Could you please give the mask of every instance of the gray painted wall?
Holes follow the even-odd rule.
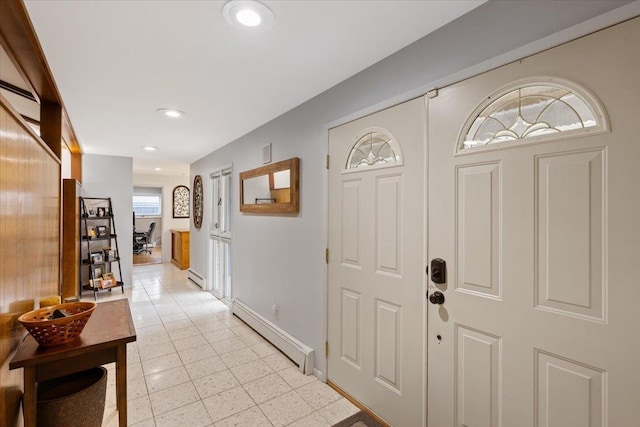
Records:
[[[439,83],[486,70],[621,20],[620,14],[637,13],[637,1],[633,10],[616,11],[568,31],[564,30],[629,2],[623,1],[491,1],[270,122],[203,158],[191,165],[191,182],[197,173],[203,176],[205,195],[205,213],[202,229],[196,230],[191,222],[191,268],[203,276],[208,274],[208,231],[211,197],[209,174],[213,169],[233,162],[232,271],[233,295],[288,332],[316,350],[316,364],[321,378],[326,371],[326,361],[323,350],[326,333],[326,303],[324,251],[326,244],[326,172],[323,159],[327,151],[327,128],[333,125],[423,93]],[[295,217],[248,215],[239,213],[238,172],[261,166],[261,146],[272,143],[272,160],[277,161],[296,156],[301,159],[301,213]],[[273,303],[279,306],[280,315],[277,321],[270,315]]]
[[[125,287],[132,287],[132,222],[133,160],[129,157],[84,154],[83,159],[83,177],[81,193],[83,197],[95,197],[104,198],[111,197],[115,221],[122,274]]]

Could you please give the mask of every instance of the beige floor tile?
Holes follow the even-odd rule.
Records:
[[[169,324],[178,323],[178,322],[187,321],[191,323],[189,318],[187,314],[183,312],[181,313],[177,313],[175,314],[162,316],[162,321],[164,324],[166,329],[168,330],[170,329]],[[180,326],[176,328],[186,327],[186,324],[185,326]],[[177,327],[171,327],[173,329]]]
[[[219,330],[228,329],[225,323],[216,318],[208,320],[204,321],[197,324],[197,328],[203,333],[211,332]]]
[[[144,372],[141,363],[127,363],[127,378],[130,380],[143,377],[144,376]],[[115,378],[115,370],[114,369],[113,374],[109,374]]]
[[[293,367],[278,371],[278,375],[280,375],[291,387],[295,389],[312,382],[317,380],[316,376],[310,375],[306,375],[299,371],[299,368]]]
[[[254,334],[256,333],[253,329],[248,326],[244,324],[239,324],[234,326],[230,326],[230,328],[237,336],[241,336],[250,334]]]
[[[172,321],[168,321],[164,318],[162,318],[164,325],[165,329],[169,332],[182,329],[189,328],[196,329],[195,325],[194,325],[184,312],[180,314],[174,315],[171,316],[175,316],[183,315],[186,317],[183,319]]]
[[[227,353],[225,353],[220,356],[222,360],[228,368],[239,366],[259,359],[259,357],[251,350],[247,348],[237,350]]]
[[[174,346],[170,341],[165,343],[145,345],[139,345],[138,350],[140,354],[140,359],[143,361],[155,358],[177,352]]]
[[[203,399],[233,388],[238,387],[240,384],[232,373],[227,369],[193,380],[195,386],[201,399]]]
[[[146,383],[144,377],[134,379],[130,380],[127,380],[127,399],[135,399],[144,396],[148,395]]]
[[[212,421],[209,416],[201,400],[173,410],[159,416],[155,417],[156,427],[177,427],[181,426],[186,427],[205,427],[211,425]]]
[[[331,425],[323,418],[316,412],[315,412],[289,425],[288,427],[330,427]]]
[[[262,343],[254,345],[250,345],[249,348],[256,353],[259,357],[263,358],[274,354],[278,354],[281,352],[269,343],[265,342],[266,343]]]
[[[181,366],[182,366],[182,361],[177,353],[172,353],[167,355],[152,359],[146,360],[142,363],[142,367],[145,375],[149,375]]]
[[[239,338],[249,346],[253,346],[255,345],[267,343],[267,341],[261,336],[257,333],[253,332],[255,333],[239,336]]]
[[[333,403],[317,411],[320,415],[332,425],[359,412],[359,409],[345,398],[341,398]]]
[[[295,390],[307,403],[308,403],[316,410],[326,406],[340,399],[341,395],[324,383],[320,381],[314,381]]]
[[[289,359],[285,356],[279,353],[269,356],[262,358],[274,371],[278,371],[286,369],[291,367],[295,367],[295,364]]]
[[[149,397],[150,396],[146,395],[140,398],[132,399],[128,399],[127,406],[127,420],[129,424],[134,424],[149,418],[153,416],[150,403]]]
[[[224,329],[203,333],[203,335],[208,342],[213,344],[225,340],[237,338],[231,329],[225,327]]]
[[[152,393],[171,387],[190,381],[190,378],[186,370],[183,366],[178,367],[156,373],[145,377],[149,393]]]
[[[299,396],[293,391],[263,403],[259,405],[260,408],[274,426],[279,427],[285,426],[306,416],[313,412],[313,409]]]
[[[205,406],[213,422],[217,422],[235,414],[245,410],[255,405],[252,399],[242,387],[237,387],[214,395],[203,400]]]
[[[191,337],[197,335],[201,335],[199,330],[193,326],[183,328],[179,329],[168,330],[168,334],[172,341],[174,341],[185,338]]]
[[[178,270],[170,264],[134,267],[134,290],[127,290],[139,340],[127,346],[129,397],[129,425],[141,427],[179,427],[218,426],[259,427],[264,426],[327,427],[355,413],[358,409],[314,377],[303,375],[293,363],[272,345],[231,313],[228,306],[188,281],[186,272]],[[115,399],[107,399],[104,427],[116,427],[117,421]],[[115,370],[110,366],[108,387],[115,395]]]
[[[263,360],[259,359],[254,361],[238,366],[231,368],[230,369],[233,374],[238,380],[242,384],[247,383],[266,376],[274,372]]]
[[[156,417],[162,414],[197,401],[200,399],[195,387],[192,382],[187,382],[173,387],[167,388],[149,395],[150,400],[153,413]]]
[[[216,342],[211,343],[212,346],[216,352],[216,353],[221,355],[225,353],[248,347],[240,338],[236,337],[234,338],[228,339]]]
[[[191,379],[195,379],[199,378],[218,372],[222,371],[227,369],[227,367],[218,356],[211,356],[211,357],[191,363],[185,365],[185,369],[186,369]]]
[[[272,425],[258,407],[256,406],[234,415],[223,420],[215,423],[215,427],[272,427]]]
[[[149,418],[138,423],[131,425],[131,427],[156,427],[155,421],[153,418]]]
[[[272,374],[249,383],[243,384],[243,386],[248,393],[257,404],[259,404],[279,396],[292,390],[290,386],[285,383],[276,373]]]
[[[180,351],[178,353],[183,363],[187,364],[191,363],[211,357],[217,355],[213,349],[208,343],[204,345]]]
[[[173,343],[177,351],[187,350],[188,349],[205,345],[207,342],[201,334],[199,334],[192,336],[188,337],[174,340]]]

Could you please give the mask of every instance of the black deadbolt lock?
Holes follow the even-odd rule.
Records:
[[[443,293],[439,291],[434,291],[429,297],[429,299],[432,304],[436,304],[440,305],[444,303],[445,299],[444,295]]]
[[[431,280],[433,283],[440,284],[446,283],[446,262],[440,258],[436,258],[431,260]]]

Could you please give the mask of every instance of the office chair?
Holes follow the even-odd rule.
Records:
[[[143,233],[134,233],[134,254],[139,255],[145,252],[151,254],[152,252],[149,248],[149,244],[152,243],[153,238],[153,234],[156,226],[156,222],[152,221],[149,225],[149,229]]]

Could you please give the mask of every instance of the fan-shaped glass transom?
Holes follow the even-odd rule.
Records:
[[[594,111],[584,100],[571,90],[562,87],[546,85],[529,85],[511,91],[499,97],[483,109],[473,120],[467,131],[460,147],[464,149],[509,141],[515,141],[536,136],[556,134],[562,132],[593,127],[598,125]]]
[[[390,166],[400,162],[400,155],[395,141],[390,136],[385,133],[377,131],[373,131],[365,134],[357,140],[349,154],[346,167],[348,169],[354,169],[365,168],[373,166]]]

